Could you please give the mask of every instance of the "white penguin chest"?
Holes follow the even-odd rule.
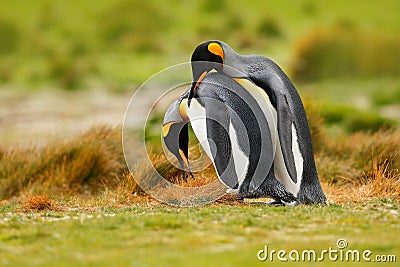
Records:
[[[193,130],[200,144],[210,159],[213,159],[211,152],[210,145],[208,141],[207,134],[206,112],[205,107],[204,107],[194,98],[192,98],[190,107],[188,110],[189,119]]]

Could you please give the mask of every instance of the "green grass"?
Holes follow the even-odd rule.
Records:
[[[210,39],[221,39],[243,54],[260,54],[273,58],[291,77],[297,78],[292,69],[298,59],[299,48],[304,41],[316,46],[319,53],[310,55],[314,63],[309,71],[319,77],[318,72],[324,71],[323,80],[306,79],[307,83],[297,85],[300,92],[327,103],[329,112],[323,115],[331,123],[331,116],[341,109],[337,104],[346,105],[344,114],[352,113],[352,119],[336,121],[339,126],[351,132],[359,130],[375,130],[381,126],[392,126],[400,116],[394,114],[394,122],[386,119],[387,115],[393,113],[387,105],[398,105],[400,100],[398,75],[390,77],[381,76],[368,71],[370,67],[386,74],[394,68],[393,73],[397,73],[397,64],[391,65],[397,53],[397,46],[385,47],[386,39],[398,41],[397,34],[400,30],[400,18],[396,11],[400,9],[399,1],[390,0],[365,5],[363,1],[354,1],[350,4],[345,1],[296,1],[269,2],[254,0],[244,3],[238,0],[222,1],[199,0],[188,3],[176,0],[172,4],[156,1],[135,1],[125,0],[115,1],[101,0],[93,2],[69,1],[59,2],[40,0],[30,3],[5,0],[0,11],[0,90],[11,88],[34,90],[46,88],[59,88],[71,90],[102,87],[115,92],[133,90],[153,74],[169,66],[189,61],[193,49],[199,42]],[[330,45],[336,48],[335,40],[339,39],[335,31],[342,28],[346,30],[345,41],[350,43],[349,54],[361,60],[353,62],[357,67],[366,68],[365,75],[355,78],[351,75],[357,73],[355,66],[345,67],[341,62],[350,62],[341,50],[321,48],[311,38],[316,32],[323,36],[331,36]],[[342,72],[351,79],[341,79]],[[319,67],[324,61],[327,66]],[[357,109],[348,110],[347,106]]]
[[[228,205],[221,204],[192,208],[176,208],[153,204],[140,204],[123,208],[97,208],[90,212],[79,209],[73,211],[57,212],[52,211],[19,213],[12,212],[18,206],[2,206],[0,213],[1,228],[0,233],[0,265],[5,266],[187,266],[262,266],[269,263],[257,261],[256,253],[266,245],[272,250],[314,249],[318,252],[323,249],[336,248],[336,239],[345,238],[348,242],[348,249],[372,250],[374,254],[393,254],[400,257],[400,243],[396,236],[400,236],[399,202],[374,202],[361,204],[331,205],[324,207],[303,206],[299,207],[279,207]],[[326,260],[323,265],[333,266],[336,264]],[[339,266],[353,266],[352,263],[342,262]],[[309,263],[297,263],[297,266],[309,266]],[[280,266],[285,264],[275,261],[274,265]]]
[[[220,39],[230,44],[241,53],[256,53],[271,57],[287,70],[294,54],[296,42],[317,28],[329,29],[338,25],[349,27],[358,31],[394,36],[400,31],[400,19],[396,11],[400,9],[399,1],[391,0],[365,5],[364,1],[354,1],[350,4],[346,1],[268,1],[252,0],[245,3],[238,0],[229,1],[223,0],[218,1],[200,0],[187,2],[176,0],[170,2],[129,0],[112,1],[104,0],[83,2],[75,0],[58,2],[46,0],[38,0],[33,3],[19,0],[4,0],[0,12],[0,84],[11,84],[30,89],[49,87],[71,89],[92,87],[98,84],[108,87],[126,88],[132,84],[139,85],[151,75],[168,66],[188,61],[196,43],[211,39]],[[392,55],[386,49],[384,55]]]
[[[349,132],[366,131],[375,131],[381,128],[389,128],[393,126],[399,125],[400,114],[397,110],[388,112],[384,110],[389,106],[399,107],[400,99],[400,80],[396,78],[371,77],[362,79],[358,78],[348,79],[326,79],[318,82],[298,83],[296,85],[303,99],[306,103],[316,106],[314,112],[320,115],[328,126],[336,131],[345,131]]]
[[[297,87],[303,95],[317,101],[327,101],[344,104],[350,106],[360,109],[368,109],[371,111],[377,112],[383,105],[400,103],[400,80],[396,78],[390,78],[374,77],[372,76],[368,78],[339,79],[335,78],[327,79],[316,82],[298,83]]]

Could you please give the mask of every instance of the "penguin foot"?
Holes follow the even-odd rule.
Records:
[[[264,194],[260,194],[260,192],[256,190],[257,191],[247,192],[242,191],[239,189],[235,189],[234,192],[237,195],[238,199],[245,199],[243,198],[253,199],[263,197],[267,196]]]
[[[249,198],[259,198],[266,197],[274,199],[274,201],[270,202],[262,202],[260,203],[273,204],[277,204],[282,205],[293,206],[298,204],[297,198],[283,187],[279,187],[279,190],[270,190],[270,187],[266,190],[258,189],[252,192],[242,192],[238,194],[238,198],[240,199]]]
[[[242,201],[246,204],[252,205],[265,206],[271,206],[275,207],[284,206],[294,206],[295,204],[290,203],[286,203],[280,200],[276,200],[268,202],[260,201]]]
[[[264,206],[271,206],[275,207],[284,206],[286,205],[284,203],[280,201],[276,201],[266,202],[257,201],[251,202],[251,201],[249,202],[245,202],[245,204],[255,205]]]
[[[261,203],[266,204],[272,206],[295,206],[299,204],[297,198],[291,193],[287,191],[283,188],[280,188],[280,190],[257,190],[253,192],[242,193],[238,195],[239,199],[248,198],[259,198],[266,197],[274,199],[274,201],[270,202],[258,202]]]
[[[266,205],[273,206],[285,206],[285,204],[278,200],[279,201],[274,201],[265,203]]]

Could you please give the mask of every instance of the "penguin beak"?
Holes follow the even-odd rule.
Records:
[[[187,168],[192,178],[194,177],[192,172],[190,166],[188,158],[188,127],[187,122],[183,121],[184,122],[178,122],[172,121],[174,122],[169,122],[163,125],[162,129],[164,142],[169,151],[177,158],[181,168],[183,177],[185,181],[187,180],[186,175],[186,168]]]
[[[209,71],[204,71],[199,77],[198,79],[194,79],[191,86],[188,98],[188,107],[190,107],[191,100],[193,97],[197,89],[201,82],[204,78],[208,72]]]

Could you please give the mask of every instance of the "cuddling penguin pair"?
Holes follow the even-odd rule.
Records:
[[[271,204],[326,204],[326,199],[319,182],[314,159],[310,131],[302,102],[293,84],[279,66],[268,58],[256,55],[244,56],[238,54],[225,43],[216,40],[202,43],[196,47],[191,59],[193,78],[192,86],[175,102],[169,107],[164,117],[163,132],[164,141],[168,149],[177,157],[186,180],[186,168],[193,177],[188,158],[188,121],[190,121],[194,132],[203,148],[212,161],[220,181],[228,187],[227,192],[234,193],[241,197],[268,197],[276,200]]]

